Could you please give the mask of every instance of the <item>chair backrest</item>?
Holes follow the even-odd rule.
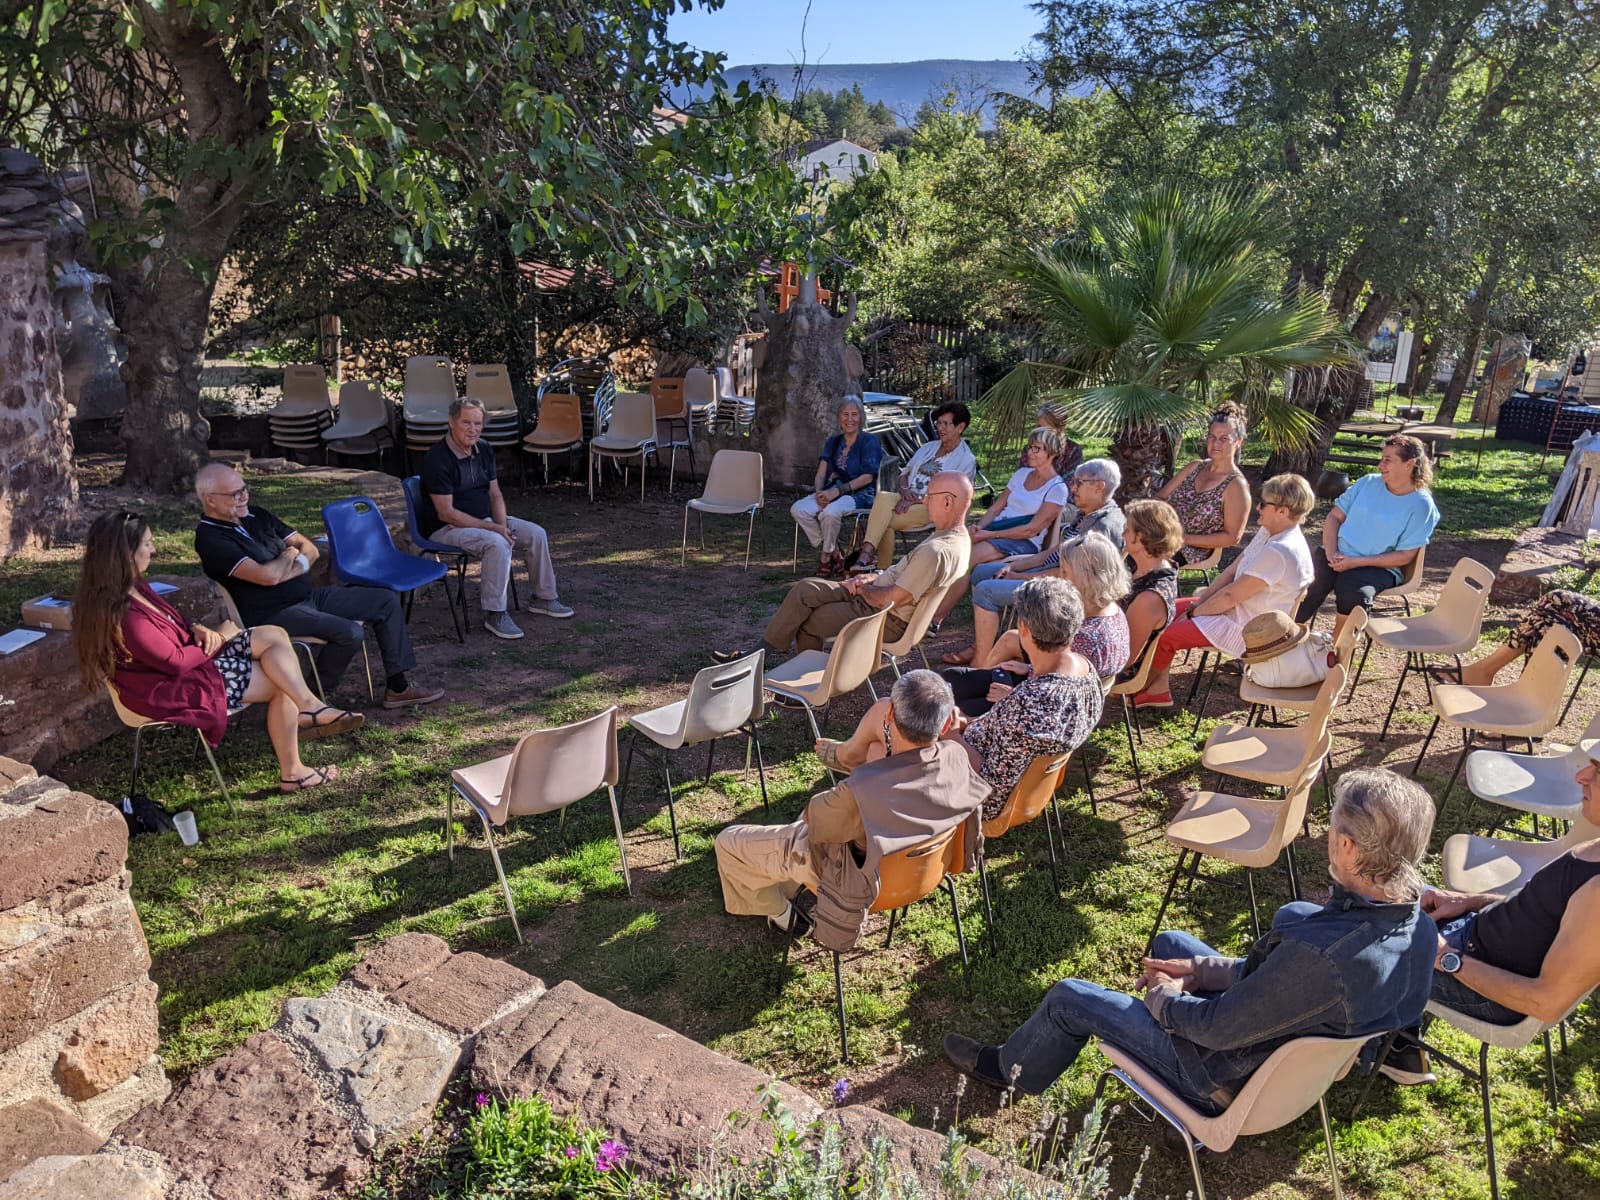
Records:
[[[1427,548],[1425,544],[1418,548],[1410,562],[1400,568],[1401,574],[1400,582],[1393,587],[1382,592],[1378,595],[1395,597],[1406,596],[1415,592],[1421,584]]]
[[[420,475],[414,475],[405,478],[402,483],[406,506],[407,532],[413,546],[420,549],[437,545],[421,532],[420,515],[423,505],[431,505],[432,501],[423,491]]]
[[[879,864],[879,891],[870,911],[885,912],[905,907],[923,898],[939,887],[945,875],[950,855],[951,843],[961,837],[961,826],[957,825],[921,843],[883,856]]]
[[[1365,608],[1357,607],[1347,617],[1333,644],[1333,650],[1340,665],[1348,669],[1353,656],[1354,649],[1369,623],[1370,617]]]
[[[717,399],[717,384],[712,374],[704,369],[696,367],[687,371],[682,382],[682,391],[686,407],[699,408],[715,404]]]
[[[514,749],[503,792],[498,803],[487,811],[492,823],[503,824],[508,817],[554,811],[586,797],[603,785],[614,785],[619,777],[616,729],[617,708],[613,706],[594,716],[563,726],[532,731],[521,738]]]
[[[699,744],[735,732],[751,721],[759,721],[763,715],[763,692],[764,650],[758,650],[738,660],[705,668],[698,672],[693,680],[683,716],[683,745]]]
[[[1429,616],[1433,627],[1439,633],[1458,633],[1464,643],[1470,639],[1474,645],[1479,635],[1496,574],[1493,570],[1471,558],[1462,558],[1456,562]]]
[[[291,364],[284,367],[281,402],[272,410],[279,415],[307,414],[331,408],[325,372],[322,366],[313,364]]]
[[[949,591],[959,580],[943,586],[929,589],[917,603],[900,638],[883,646],[883,653],[896,658],[909,654],[920,642],[926,634],[932,620]]]
[[[1036,756],[1025,770],[996,816],[984,819],[982,829],[985,838],[996,837],[1037,817],[1048,803],[1064,778],[1071,756],[1070,752],[1064,754]]]
[[[1269,843],[1263,852],[1275,858],[1301,831],[1306,820],[1310,791],[1318,772],[1331,749],[1332,735],[1324,729],[1303,760],[1296,782],[1287,789],[1285,798],[1279,807]]]
[[[1546,700],[1552,715],[1560,708],[1571,671],[1583,652],[1581,642],[1571,630],[1562,625],[1554,624],[1545,633],[1530,655],[1524,672],[1512,686]]]
[[[762,505],[764,495],[763,455],[756,451],[719,449],[713,456],[708,472],[702,500],[708,503],[744,507]]]
[[[329,542],[331,566],[335,576],[356,575],[368,578],[383,574],[387,565],[401,553],[394,545],[385,517],[375,502],[370,497],[359,496],[336,500],[324,505],[322,511]]]
[[[718,399],[732,399],[737,397],[737,386],[734,371],[729,366],[718,366],[714,372]]]
[[[392,429],[394,412],[375,382],[368,380],[351,380],[340,384],[338,425],[352,427],[351,436],[386,428]]]
[[[555,438],[559,437],[572,441],[582,441],[582,403],[576,395],[551,393],[544,396],[540,403],[535,430],[541,437]]]
[[[421,355],[408,358],[405,373],[403,408],[408,417],[427,417],[442,420],[447,417],[449,407],[457,397],[455,386],[453,365],[449,359],[438,355]]]
[[[839,632],[830,651],[821,681],[823,702],[852,691],[861,686],[879,666],[884,625],[891,609],[886,608],[848,622]]]
[[[1219,1120],[1233,1127],[1233,1136],[1262,1134],[1285,1126],[1309,1110],[1345,1071],[1369,1038],[1332,1038],[1312,1037],[1295,1039],[1279,1047],[1259,1066]]]
[[[466,383],[466,398],[479,400],[484,406],[486,417],[498,415],[502,416],[517,413],[517,407],[507,369],[504,364],[472,364],[467,368]]]
[[[1348,677],[1348,670],[1343,663],[1336,663],[1322,682],[1306,718],[1300,727],[1306,740],[1306,749],[1309,753],[1326,730],[1333,710],[1344,692]]]
[[[615,398],[612,410],[610,424],[606,431],[610,437],[640,442],[654,441],[656,437],[656,403],[652,395],[646,393],[618,392]]]
[[[649,394],[653,400],[653,419],[683,418],[687,411],[685,387],[685,377],[659,377],[652,380]],[[619,403],[621,396],[626,393],[618,393]]]
[[[1150,638],[1139,660],[1138,670],[1125,682],[1113,682],[1109,695],[1135,695],[1144,690],[1152,672],[1154,659],[1158,650],[1160,638],[1160,631],[1156,631]]]
[[[235,601],[227,587],[213,581],[216,592],[220,595],[224,618],[242,629],[247,627],[240,614]]]
[[[132,711],[125,706],[114,683],[108,679],[105,684],[108,693],[115,712],[122,724],[131,729],[136,729],[147,725],[160,723],[155,719],[147,717]]]

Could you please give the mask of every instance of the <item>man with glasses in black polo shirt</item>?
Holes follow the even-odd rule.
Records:
[[[277,625],[293,636],[317,637],[326,642],[317,657],[318,674],[325,691],[332,694],[366,635],[365,624],[371,623],[377,636],[387,681],[383,705],[391,709],[434,702],[444,695],[443,690],[414,684],[407,677],[417,664],[398,595],[390,589],[364,586],[313,588],[307,575],[320,554],[314,542],[295,531],[268,510],[249,503],[249,489],[238,472],[223,463],[211,463],[197,473],[195,486],[205,514],[195,533],[195,546],[205,573],[229,592],[246,626]]]

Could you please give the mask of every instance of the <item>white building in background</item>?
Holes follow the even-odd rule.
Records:
[[[790,160],[795,171],[800,177],[820,183],[849,183],[859,175],[876,167],[877,153],[844,138],[824,138],[811,140],[801,144],[792,152]]]

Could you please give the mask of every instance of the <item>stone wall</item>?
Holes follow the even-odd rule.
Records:
[[[131,1114],[168,1093],[168,1081],[155,1054],[158,1043],[156,988],[147,975],[150,955],[129,894],[126,824],[117,810],[10,759],[0,758],[0,1178],[39,1155],[92,1153]]]
[[[62,1200],[117,1195],[149,1200],[301,1200],[338,1194],[359,1185],[370,1171],[369,1153],[425,1128],[449,1080],[465,1065],[475,1088],[499,1097],[542,1095],[554,1109],[621,1138],[630,1148],[630,1166],[657,1178],[682,1177],[718,1138],[719,1153],[751,1159],[771,1148],[772,1132],[758,1123],[730,1124],[731,1114],[755,1112],[767,1076],[565,982],[551,988],[515,966],[471,952],[455,954],[432,934],[406,934],[375,947],[337,987],[320,998],[290,1000],[274,1030],[256,1035],[126,1121],[102,1148],[43,1156],[7,1177],[0,1164],[0,1200]],[[885,1137],[901,1174],[916,1174],[935,1195],[944,1139],[870,1108],[850,1105],[830,1112],[853,1152]],[[964,1161],[985,1173],[973,1196],[993,1196],[1012,1169],[971,1150]],[[803,1123],[824,1117],[820,1103],[795,1087],[777,1084],[784,1105]]]

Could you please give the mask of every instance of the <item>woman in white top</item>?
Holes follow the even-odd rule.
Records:
[[[932,523],[923,501],[929,482],[934,475],[947,471],[964,474],[977,483],[978,466],[975,456],[963,437],[970,422],[970,411],[964,403],[951,402],[934,409],[931,416],[936,439],[920,446],[900,474],[896,490],[879,490],[868,518],[862,549],[851,567],[857,573],[873,572],[893,561],[894,535],[897,531],[923,529]]]
[[[1055,470],[1054,461],[1064,448],[1064,435],[1053,429],[1044,426],[1033,430],[1023,453],[1031,467],[1015,471],[1004,489],[970,533],[972,541],[970,567],[999,561],[1016,554],[1032,554],[1038,551],[1044,536],[1070,499],[1065,485]],[[970,573],[950,589],[935,618],[935,624],[942,623],[964,595],[970,582]]]
[[[1264,483],[1258,508],[1260,528],[1240,556],[1207,587],[1177,605],[1180,616],[1161,635],[1146,690],[1133,699],[1135,708],[1172,708],[1169,675],[1170,662],[1180,649],[1217,650],[1236,658],[1244,652],[1242,629],[1253,617],[1268,611],[1292,612],[1298,598],[1314,577],[1310,550],[1300,526],[1316,502],[1309,483],[1298,475],[1285,473]]]

